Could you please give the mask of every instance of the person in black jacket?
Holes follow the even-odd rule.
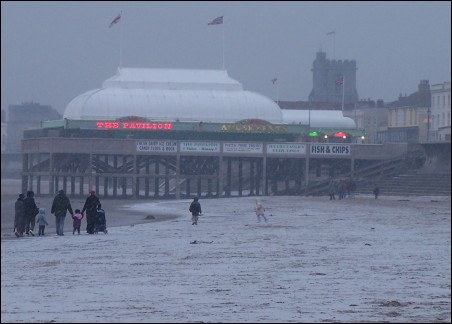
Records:
[[[201,207],[201,206],[198,200],[200,199],[197,197],[195,197],[193,201],[190,205],[189,210],[192,214],[192,225],[197,225],[199,215],[202,214]]]
[[[27,191],[27,196],[24,200],[24,204],[25,224],[25,230],[27,235],[29,236],[30,234],[34,236],[35,219],[37,214],[39,213],[39,210],[35,202],[34,197],[34,192],[30,190],[31,191]]]
[[[15,203],[15,212],[14,229],[15,235],[18,237],[22,237],[25,230],[25,210],[24,203],[25,195],[21,193]]]
[[[73,212],[69,198],[65,194],[64,190],[60,190],[58,194],[54,198],[51,210],[51,213],[55,215],[56,219],[56,231],[57,235],[62,236],[64,235],[64,224],[67,211],[73,216]]]
[[[86,230],[88,234],[94,234],[95,228],[95,226],[97,222],[97,211],[99,204],[100,206],[100,201],[98,197],[95,195],[95,192],[96,191],[92,190],[86,200],[84,206],[82,210],[82,216],[84,213],[86,209],[86,215],[87,225]]]

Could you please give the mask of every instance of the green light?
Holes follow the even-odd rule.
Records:
[[[309,132],[308,136],[313,137],[317,137],[318,135],[319,134],[315,131],[311,131],[313,132]]]

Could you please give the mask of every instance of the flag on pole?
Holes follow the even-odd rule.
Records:
[[[223,16],[220,16],[214,19],[210,22],[209,21],[208,25],[212,25],[223,24]]]
[[[343,77],[338,78],[335,82],[336,84],[337,85],[342,85],[343,83]]]
[[[117,17],[112,20],[109,26],[110,29],[111,27],[119,22],[121,18],[121,14],[120,13]]]
[[[277,81],[277,78],[276,77],[272,79],[271,81],[274,85]]]
[[[330,35],[335,34],[335,30],[334,30],[332,31],[331,31],[326,34],[327,36]]]

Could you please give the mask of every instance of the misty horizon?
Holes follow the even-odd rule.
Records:
[[[229,76],[242,84],[245,90],[258,93],[274,100],[287,101],[307,101],[312,87],[312,65],[318,51],[323,51],[330,60],[355,60],[357,65],[356,84],[359,99],[382,100],[387,103],[398,99],[399,95],[415,93],[420,80],[428,80],[431,85],[450,81],[451,59],[450,2],[178,2],[18,2],[2,1],[2,109],[7,111],[9,105],[34,102],[50,106],[62,114],[70,101],[84,92],[100,88],[104,80],[113,76],[120,67],[189,69],[226,70]],[[222,15],[222,24],[207,24]],[[120,15],[121,19],[109,26]]]

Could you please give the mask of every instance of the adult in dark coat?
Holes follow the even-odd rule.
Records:
[[[55,215],[56,219],[56,231],[57,235],[62,236],[64,235],[64,224],[67,211],[73,216],[73,212],[69,198],[65,194],[64,190],[60,190],[58,194],[55,197],[52,204],[51,213]]]
[[[15,205],[15,221],[14,219],[15,235],[18,237],[22,237],[25,230],[25,211],[24,202],[25,196],[24,194],[20,194],[18,199],[16,200]]]
[[[30,190],[31,191],[27,191],[27,196],[24,200],[24,204],[25,224],[25,230],[27,235],[31,235],[34,236],[33,230],[34,231],[36,215],[39,213],[39,208],[38,208],[34,199],[34,192]]]
[[[97,211],[99,204],[100,206],[100,201],[98,197],[95,195],[95,191],[93,190],[92,190],[86,200],[84,206],[82,210],[82,216],[84,213],[86,209],[86,215],[87,225],[86,230],[88,234],[94,234],[95,226],[97,222]]]

